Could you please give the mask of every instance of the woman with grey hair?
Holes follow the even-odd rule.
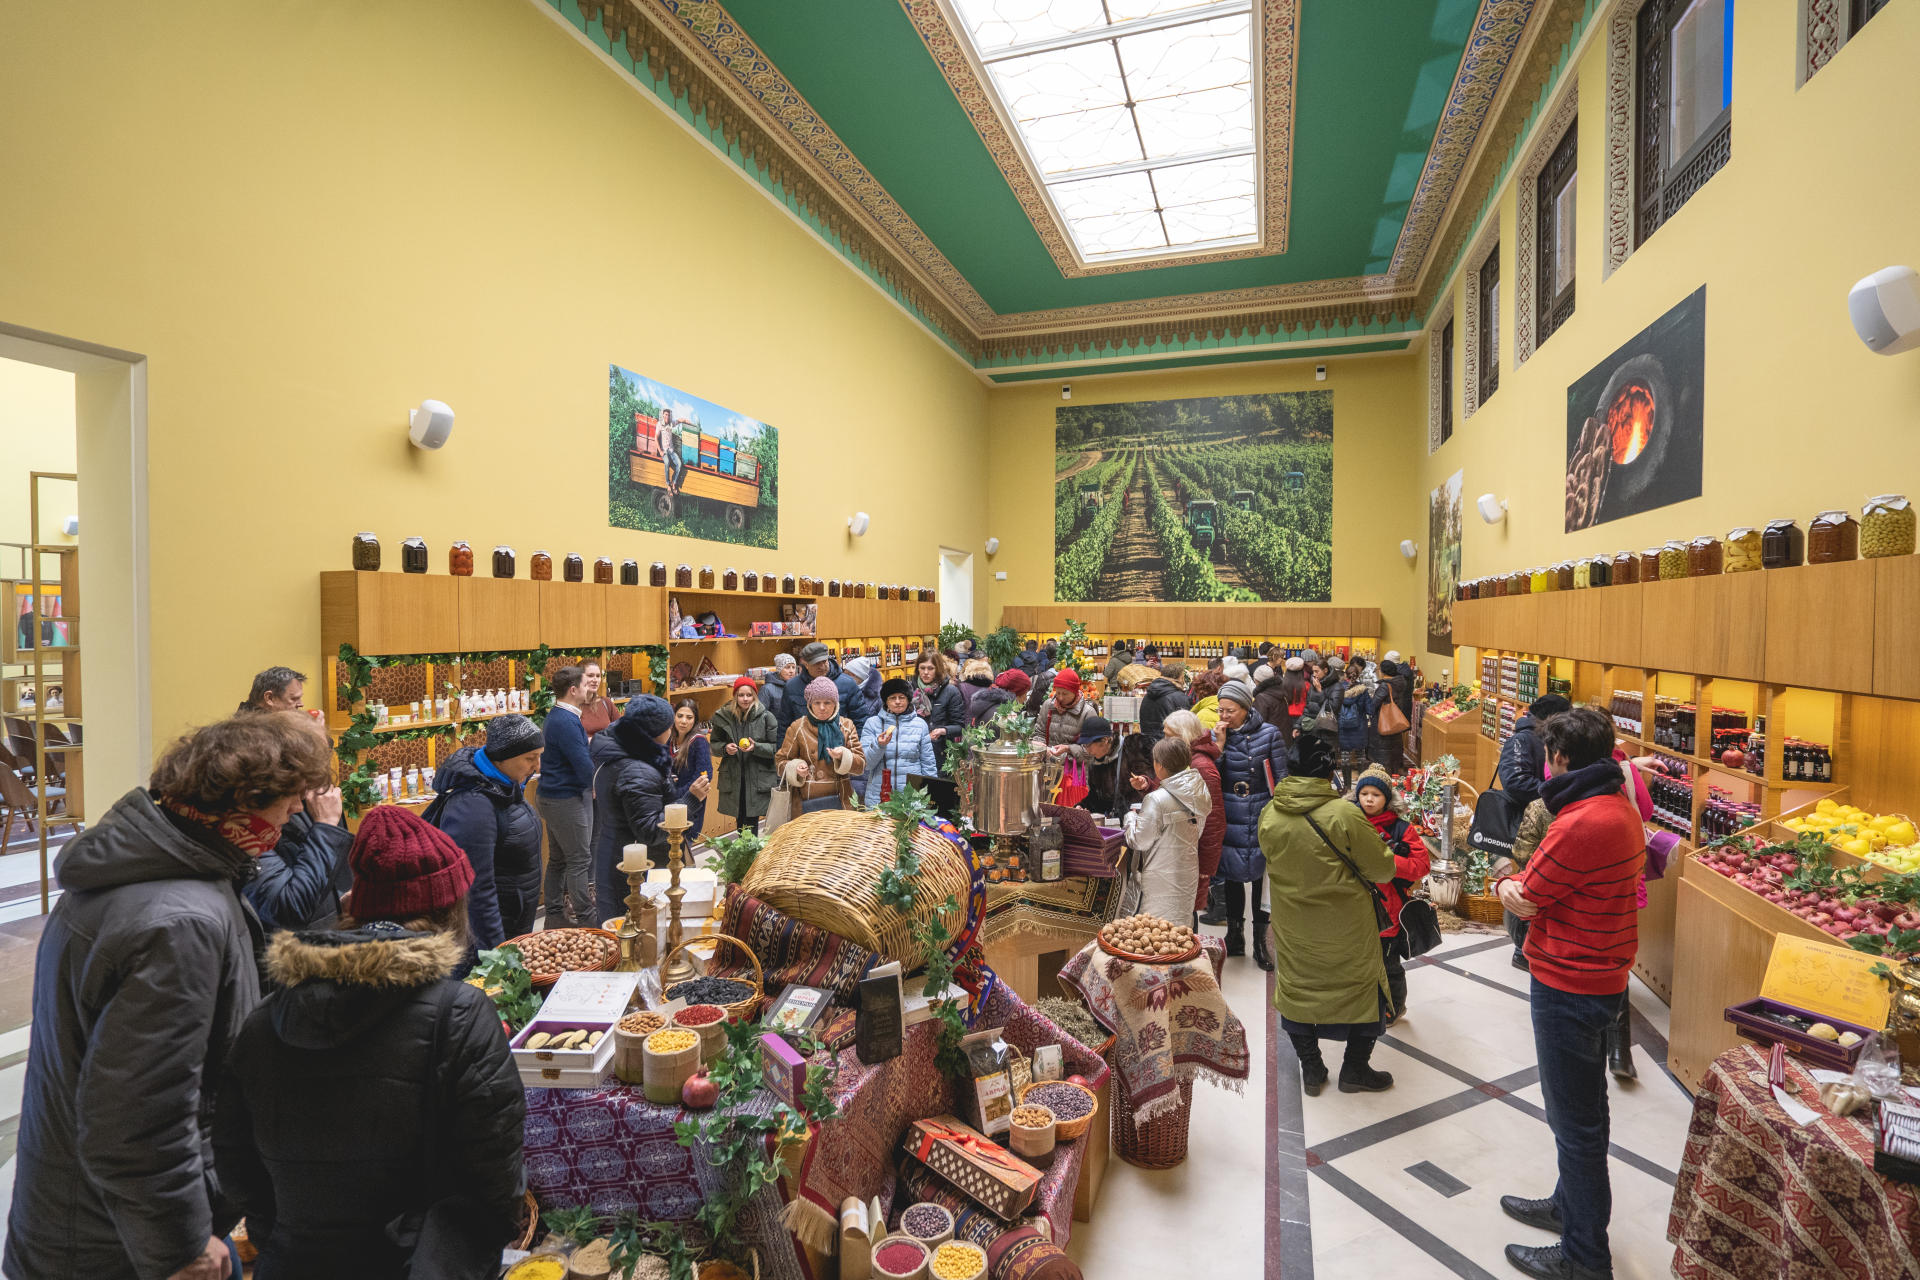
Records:
[[[787,682],[795,676],[798,670],[798,662],[792,654],[783,652],[774,657],[774,674],[770,676],[759,692],[758,699],[767,710],[774,713],[777,719],[781,702],[784,696]]]

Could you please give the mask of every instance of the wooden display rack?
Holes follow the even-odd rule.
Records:
[[[1163,659],[1174,658],[1204,669],[1211,657],[1242,647],[1253,649],[1267,640],[1290,647],[1377,657],[1381,632],[1381,609],[1374,607],[1295,605],[1179,604],[1108,604],[1005,605],[1001,622],[1020,631],[1022,639],[1043,643],[1062,634],[1070,617],[1084,626],[1097,663],[1103,664],[1115,644],[1160,644]]]

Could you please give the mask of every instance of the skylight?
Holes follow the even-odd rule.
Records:
[[[1090,262],[1250,243],[1259,238],[1251,0],[951,0],[989,81],[1083,259]]]

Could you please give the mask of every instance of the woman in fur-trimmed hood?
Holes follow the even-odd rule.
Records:
[[[474,879],[466,857],[448,836],[400,807],[382,806],[366,815],[349,856],[355,879],[348,911],[336,932],[282,932],[268,946],[266,969],[278,990],[245,1021],[219,1087],[213,1143],[220,1184],[246,1215],[250,1238],[261,1248],[255,1280],[353,1276],[398,1280],[407,1275],[417,1246],[439,1275],[491,1275],[516,1218],[523,1182],[521,1143],[525,1099],[498,1014],[486,992],[450,976],[467,955],[467,891]]]

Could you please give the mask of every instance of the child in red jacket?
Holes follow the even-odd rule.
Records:
[[[1399,914],[1409,892],[1430,871],[1431,857],[1416,829],[1393,811],[1393,782],[1383,774],[1371,772],[1361,775],[1355,786],[1355,801],[1395,856],[1395,876],[1380,885],[1393,924],[1380,935],[1395,1019],[1405,1015],[1407,1004],[1407,981],[1401,952]]]

